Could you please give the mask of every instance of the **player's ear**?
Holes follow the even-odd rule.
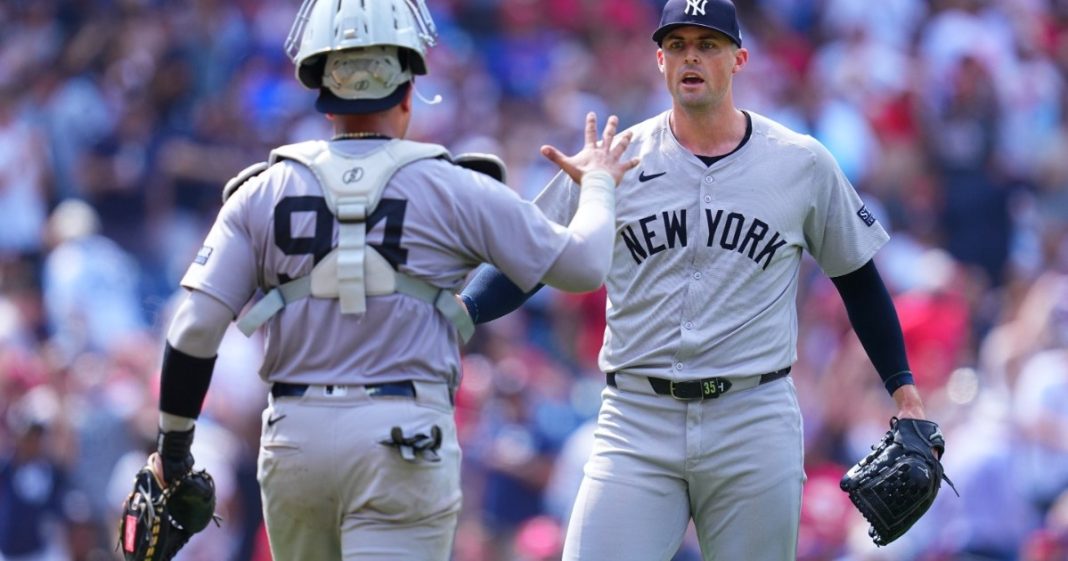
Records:
[[[665,71],[664,54],[662,48],[657,48],[657,66],[659,71],[663,74]]]
[[[748,63],[748,50],[742,47],[736,47],[734,64],[732,70],[732,75],[738,72]]]
[[[407,91],[404,95],[399,104],[403,112],[407,113],[411,113],[412,107],[413,93],[415,89],[413,80],[410,87],[408,87]]]

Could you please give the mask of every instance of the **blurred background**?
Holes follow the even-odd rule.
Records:
[[[894,239],[875,258],[896,300],[914,370],[931,418],[942,423],[948,444],[945,465],[961,496],[945,488],[926,518],[892,546],[876,550],[837,480],[885,430],[893,405],[852,333],[837,292],[811,260],[801,270],[799,357],[793,371],[805,415],[807,474],[798,558],[804,560],[984,560],[1065,561],[1068,555],[1068,0],[738,0],[750,63],[737,78],[736,103],[822,140]],[[180,279],[216,215],[224,181],[280,144],[330,136],[329,124],[312,109],[314,94],[301,88],[281,47],[297,7],[297,0],[2,0],[0,12],[0,559],[6,561],[115,560],[117,510],[157,431],[156,392],[163,337]],[[417,102],[411,138],[444,144],[453,151],[497,152],[510,166],[510,187],[532,198],[555,170],[536,153],[541,143],[576,149],[584,112],[617,113],[626,127],[669,108],[650,39],[662,0],[428,0],[441,34],[419,92],[445,100],[434,107]],[[454,553],[457,561],[545,561],[557,559],[604,382],[594,360],[602,338],[604,294],[570,295],[543,289],[523,310],[481,328],[465,352],[465,372],[456,410],[463,443],[465,502]],[[194,455],[217,479],[223,524],[196,535],[179,560],[267,561],[255,472],[259,425],[267,389],[257,376],[261,341],[227,334],[198,431]],[[699,560],[692,532],[675,560]]]

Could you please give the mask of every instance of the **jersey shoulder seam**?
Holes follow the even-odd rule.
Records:
[[[762,122],[758,125],[754,121],[753,136],[759,136],[771,141],[776,141],[806,153],[814,165],[820,158],[818,147],[822,146],[817,139],[810,135],[796,132],[777,122],[751,112],[755,121],[759,118]]]

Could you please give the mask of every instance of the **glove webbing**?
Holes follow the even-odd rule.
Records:
[[[896,429],[899,420],[896,416],[891,418],[891,430],[886,433],[881,441],[871,446],[872,452],[859,462],[859,466],[864,467],[871,463],[874,460],[881,457],[884,451],[890,446],[895,443]],[[904,440],[897,442],[907,450],[922,456],[926,456],[925,451],[908,446],[908,442]],[[941,455],[944,451],[944,443],[940,442],[934,442],[932,446],[938,450],[935,460],[940,461]],[[953,483],[948,477],[943,470],[941,475],[941,479],[946,482],[958,497],[960,496]],[[939,441],[943,440],[939,436]],[[932,439],[928,438],[926,440],[930,441]]]

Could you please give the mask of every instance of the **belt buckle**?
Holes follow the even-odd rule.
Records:
[[[343,385],[326,385],[323,392],[325,396],[332,397],[342,397],[346,395],[348,391],[348,387]]]
[[[678,400],[687,401],[704,399],[704,395],[681,395],[676,392],[676,389],[682,384],[690,384],[695,381],[691,381],[677,382],[672,379],[669,383],[669,392],[672,397]]]

